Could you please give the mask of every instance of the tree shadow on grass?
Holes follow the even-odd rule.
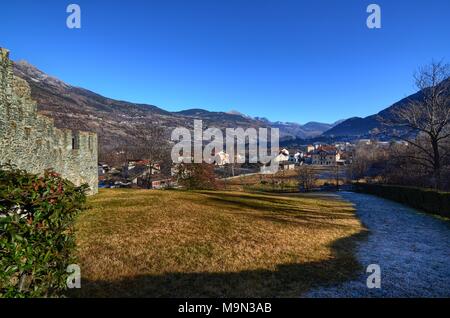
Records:
[[[197,273],[168,273],[160,275],[141,275],[114,281],[82,280],[82,288],[71,292],[68,296],[77,297],[166,297],[171,298],[206,297],[299,297],[312,288],[337,284],[356,277],[363,270],[354,255],[354,250],[358,241],[366,238],[368,231],[362,231],[357,234],[337,240],[331,246],[333,257],[327,260],[316,262],[293,264],[279,264],[275,270],[255,270],[235,272],[222,272],[208,273],[205,267],[205,272]]]
[[[295,201],[282,200],[276,201],[272,198],[264,198],[265,202],[259,197],[242,197],[241,200],[236,200],[236,195],[235,197],[215,195],[210,194],[207,201],[197,198],[193,198],[192,201],[201,203],[204,206],[209,206],[223,211],[224,207],[229,208],[232,213],[244,216],[263,219],[278,223],[287,224],[295,224],[299,222],[307,223],[312,226],[328,228],[329,227],[346,227],[346,225],[342,225],[332,222],[327,222],[327,220],[350,220],[354,219],[353,210],[344,211],[349,208],[342,207],[343,212],[339,212],[333,211],[332,213],[328,211],[323,212],[317,205],[311,206],[305,205],[301,205],[301,202]],[[256,209],[259,213],[254,213]]]

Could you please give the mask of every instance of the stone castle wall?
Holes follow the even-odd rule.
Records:
[[[9,58],[8,50],[0,48],[0,164],[10,163],[19,168],[29,172],[38,174],[47,169],[52,169],[77,185],[88,183],[92,195],[98,192],[98,146],[97,135],[94,133],[55,128],[53,119],[37,113],[37,103],[31,99],[30,88],[26,81],[13,75],[12,63]]]

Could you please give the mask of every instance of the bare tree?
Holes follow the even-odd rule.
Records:
[[[313,189],[318,179],[318,176],[316,172],[315,172],[313,168],[307,165],[302,165],[299,167],[298,174],[298,181],[300,188],[307,192]]]
[[[336,162],[333,167],[334,177],[335,175],[336,186],[336,190],[339,191],[340,175],[340,173],[339,164]]]
[[[216,176],[214,172],[214,165],[205,163],[181,163],[176,166],[176,172],[175,176],[179,185],[183,186],[186,190],[197,190],[216,189],[217,187]]]
[[[373,151],[371,149],[370,145],[363,144],[359,144],[355,147],[354,152],[353,161],[351,166],[347,171],[349,179],[354,180],[358,180],[362,178],[367,176],[369,170],[373,155]]]
[[[359,143],[355,146],[352,164],[345,170],[347,178],[353,180],[357,180],[364,178],[367,182],[379,179],[385,172],[386,165],[389,160],[389,148],[379,145],[376,141],[372,141],[368,144],[364,143]]]
[[[430,174],[430,169],[422,164],[418,164],[414,159],[417,155],[415,146],[414,148],[406,144],[392,143],[389,148],[385,162],[385,168],[382,172],[383,181],[386,183],[400,184],[409,185],[414,184],[415,186],[424,187],[430,186],[430,181],[428,177]]]
[[[131,157],[134,150],[132,145],[129,141],[123,140],[118,140],[116,144],[110,149],[105,149],[99,148],[99,161],[107,164],[112,167],[123,167],[127,163],[127,159]]]
[[[450,136],[450,103],[449,96],[450,82],[449,78],[450,74],[450,70],[449,65],[442,62],[432,62],[431,64],[421,68],[415,75],[415,82],[418,89],[420,90],[421,98],[409,101],[405,106],[392,110],[393,120],[385,121],[386,125],[399,127],[407,129],[400,134],[395,132],[393,135],[398,138],[405,141],[416,150],[413,154],[408,154],[409,159],[429,169],[433,176],[433,183],[435,188],[441,188],[442,184],[442,171],[443,163],[447,161],[450,151],[447,140]]]
[[[153,171],[166,168],[167,164],[171,163],[170,158],[170,152],[168,140],[164,130],[162,127],[155,126],[143,129],[141,137],[136,138],[134,155],[142,159],[148,160],[149,174],[148,172],[146,182],[150,189],[152,184],[152,175]]]

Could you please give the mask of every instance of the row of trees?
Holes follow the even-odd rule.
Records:
[[[355,151],[354,162],[348,169],[348,178],[353,180],[364,179],[371,181],[382,183],[404,185],[412,185],[422,187],[430,187],[442,190],[450,190],[450,161],[442,161],[439,173],[440,177],[439,184],[436,184],[435,172],[431,165],[427,165],[417,159],[421,154],[416,151],[416,147],[406,144],[391,143],[389,146],[381,146],[374,143],[368,145],[358,145]]]

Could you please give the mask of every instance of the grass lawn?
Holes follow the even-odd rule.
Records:
[[[82,288],[73,296],[94,297],[297,297],[312,287],[341,281],[352,277],[360,267],[353,255],[354,244],[366,231],[355,216],[351,205],[332,196],[314,195],[297,195],[255,194],[240,192],[197,192],[118,189],[103,190],[89,200],[90,209],[79,216],[76,226],[77,230],[78,259],[82,275]]]
[[[223,189],[237,191],[255,191],[278,192],[298,192],[299,187],[298,183],[299,167],[294,170],[279,171],[274,174],[256,174],[238,176],[231,178],[218,180],[218,183]],[[315,186],[319,187],[327,183],[332,184],[336,184],[334,167],[330,166],[323,166],[307,165],[308,169],[316,174],[318,178],[315,183]],[[340,184],[344,184],[344,178],[346,167],[340,167]]]

